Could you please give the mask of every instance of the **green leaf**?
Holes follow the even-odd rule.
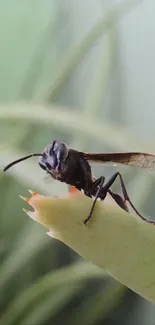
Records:
[[[78,194],[74,195],[69,194],[63,197],[46,197],[34,194],[29,200],[29,204],[36,210],[26,212],[32,219],[42,224],[49,230],[48,235],[61,241],[70,247],[83,257],[107,271],[111,276],[140,295],[152,302],[155,303],[155,261],[154,256],[155,234],[155,226],[143,220],[139,217],[131,215],[120,208],[109,196],[103,201],[97,202],[93,216],[87,226],[82,223],[87,216],[93,200],[78,192]]]

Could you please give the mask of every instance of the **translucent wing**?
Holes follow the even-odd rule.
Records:
[[[92,161],[100,163],[110,163],[108,162],[118,163],[126,165],[135,166],[142,168],[153,169],[155,169],[155,155],[143,153],[133,152],[128,152],[126,153],[84,153],[85,158],[89,161]]]

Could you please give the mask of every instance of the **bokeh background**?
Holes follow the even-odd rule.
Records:
[[[66,185],[50,180],[39,167],[36,158],[26,161],[14,167],[6,175],[2,171],[3,167],[11,161],[26,154],[42,151],[45,145],[55,139],[64,141],[69,145],[81,150],[92,151],[146,151],[155,154],[155,93],[154,89],[155,81],[155,22],[154,18],[155,0],[131,1],[99,0],[69,0],[63,1],[46,0],[42,1],[34,0],[28,1],[20,0],[8,1],[0,0],[0,169],[0,324],[8,325],[49,324],[87,325],[114,324],[146,324],[151,325],[155,323],[155,306],[151,304],[105,274],[102,275],[97,267],[85,261],[63,244],[47,236],[45,229],[28,218],[21,209],[26,205],[19,198],[19,194],[27,196],[29,188],[43,194],[60,195],[67,190]],[[94,175],[108,177],[117,170],[121,171],[126,182],[132,200],[141,212],[147,216],[155,216],[155,173],[131,167],[102,165],[97,166],[93,164]],[[120,192],[119,182],[113,188]]]

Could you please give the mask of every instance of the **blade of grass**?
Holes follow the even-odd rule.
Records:
[[[42,249],[46,246],[49,241],[46,237],[43,232],[40,228],[36,227],[36,225],[28,224],[27,228],[24,228],[22,233],[20,234],[16,243],[10,250],[8,257],[5,260],[1,265],[0,272],[0,288],[1,292],[5,289],[5,285],[14,277],[14,275],[18,273],[22,267],[24,267],[28,262],[31,259]],[[1,294],[1,298],[2,300],[2,296]]]
[[[22,293],[19,294],[7,309],[3,315],[1,315],[0,320],[1,324],[10,325],[14,324],[19,317],[28,309],[30,308],[33,303],[41,298],[43,294],[47,295],[51,293],[54,288],[60,287],[66,284],[70,285],[75,282],[84,281],[90,278],[94,278],[99,277],[103,278],[107,275],[102,270],[95,266],[89,263],[78,263],[72,266],[68,266],[56,271],[53,271],[36,281],[32,286],[27,289]]]
[[[152,152],[154,151],[154,141],[145,142],[145,139],[142,140],[139,138],[131,131],[125,127],[118,125],[111,121],[105,120],[101,122],[99,119],[90,118],[89,120],[84,118],[81,113],[65,110],[62,106],[62,108],[54,106],[50,106],[51,110],[43,106],[34,104],[18,103],[20,104],[4,105],[0,105],[0,122],[9,121],[14,121],[18,122],[23,123],[27,122],[31,124],[44,125],[48,125],[58,127],[67,132],[75,134],[75,132],[79,133],[83,133],[83,135],[89,139],[94,139],[103,145],[105,142],[105,144],[120,150],[126,150],[126,148],[130,148],[130,150],[134,150]]]
[[[70,312],[69,318],[67,323],[70,324],[79,325],[78,315],[80,315],[80,323],[87,325],[92,325],[98,323],[104,317],[109,313],[113,312],[113,310],[119,303],[121,299],[124,295],[127,289],[125,286],[121,285],[117,282],[115,281],[109,288],[101,287],[98,292],[94,295],[90,297],[85,301],[78,306],[74,312]],[[89,310],[89,312],[85,311]]]
[[[142,0],[129,0],[125,1],[123,0],[111,8],[103,19],[100,20],[91,30],[78,46],[73,49],[71,49],[69,54],[67,54],[62,63],[58,67],[52,80],[51,84],[42,91],[44,92],[40,94],[41,98],[48,100],[53,101],[56,96],[63,86],[70,74],[75,68],[88,51],[101,36],[115,23],[124,16],[124,14],[129,12],[129,10],[132,10],[135,5],[139,4]]]
[[[28,310],[23,314],[21,315],[19,324],[18,322],[17,324],[17,319],[14,324],[27,325],[31,324],[36,325],[40,325],[44,324],[45,320],[49,318],[51,319],[53,317],[60,311],[64,308],[69,301],[82,290],[82,283],[78,283],[78,285],[75,281],[73,284],[71,282],[69,286],[68,285],[64,285],[60,287],[57,288],[56,292],[49,292],[47,297],[42,296],[39,303],[36,299],[35,304],[36,305],[33,305],[29,306]]]
[[[103,42],[102,46],[103,48],[101,52],[99,63],[96,68],[95,71],[95,76],[96,77],[92,78],[91,89],[88,93],[89,93],[85,107],[83,111],[83,117],[86,120],[91,118],[92,119],[96,117],[100,109],[100,105],[102,100],[104,96],[106,86],[110,72],[114,55],[114,30],[111,29],[108,34],[107,37],[107,43]],[[88,143],[88,139],[83,139],[83,135],[81,133],[76,135],[76,136],[72,142],[71,146],[79,147],[83,150],[86,148],[86,144]],[[81,144],[82,144],[82,148],[81,148]]]

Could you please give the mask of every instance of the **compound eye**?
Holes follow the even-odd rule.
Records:
[[[50,156],[51,155],[57,150],[58,146],[58,143],[55,139],[52,144],[51,146],[50,144],[49,151]]]
[[[45,163],[47,167],[49,170],[54,169],[56,168],[57,164],[57,158],[54,152],[53,151],[52,155],[47,156],[46,159]]]
[[[41,163],[42,162],[39,162],[39,166],[44,170],[46,170],[46,165]]]
[[[50,163],[46,162],[46,169],[51,170],[51,167],[53,169],[54,168],[52,164],[51,166]]]
[[[55,141],[52,149],[55,154],[57,158],[57,160],[59,163],[64,162],[65,162],[66,159],[68,155],[68,149],[66,145],[62,142],[59,142]]]

